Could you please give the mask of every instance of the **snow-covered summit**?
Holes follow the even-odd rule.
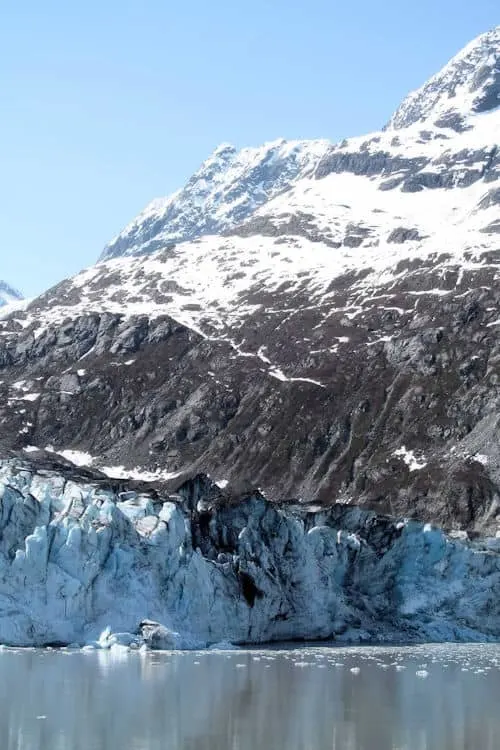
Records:
[[[392,117],[388,124],[388,129],[402,129],[419,122],[429,121],[435,125],[443,125],[458,130],[468,127],[468,119],[471,115],[492,110],[500,105],[500,25],[481,35],[472,41],[448,62],[442,70],[432,77],[421,87],[407,96]]]
[[[13,288],[4,281],[0,280],[0,307],[13,303],[22,299],[22,295],[17,290]]]
[[[383,131],[334,145],[324,140],[296,141],[276,140],[260,147],[239,149],[228,143],[221,144],[186,183],[184,187],[167,197],[154,200],[116,237],[105,247],[100,259],[104,261],[120,257],[147,254],[209,235],[227,234],[272,207],[276,198],[285,199],[290,190],[314,177],[323,177],[332,172],[351,173],[370,178],[382,177],[379,187],[384,190],[394,187],[412,191],[437,186],[448,189],[467,184],[488,169],[490,182],[496,174],[500,80],[500,26],[474,39],[422,87],[408,95],[396,111]],[[476,174],[479,162],[483,171]],[[467,139],[455,137],[467,133]],[[333,195],[333,204],[339,203]]]
[[[154,200],[115,238],[107,245],[102,254],[100,260],[152,252],[172,243],[195,239],[203,235],[221,233],[239,224],[261,205],[285,190],[295,181],[311,173],[329,146],[328,141],[288,141],[281,139],[255,148],[249,147],[238,151],[233,145],[225,143],[220,145],[187,182],[184,187],[168,197]]]

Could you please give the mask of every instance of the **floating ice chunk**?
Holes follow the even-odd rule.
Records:
[[[108,625],[100,635],[96,645],[100,648],[105,649],[110,648],[112,644],[111,643],[111,629]]]
[[[209,650],[216,651],[227,651],[240,650],[238,646],[228,641],[222,641],[217,643],[216,643],[209,646]]]
[[[426,670],[420,670],[416,671],[416,676],[422,679],[425,679],[429,676],[429,672]]]

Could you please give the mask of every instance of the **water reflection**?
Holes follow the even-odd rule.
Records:
[[[0,653],[0,738],[2,750],[177,750],[281,750],[469,750],[498,750],[500,729],[497,705],[500,692],[500,648],[493,646],[431,647],[415,649],[310,649],[261,652],[145,654],[24,651]]]

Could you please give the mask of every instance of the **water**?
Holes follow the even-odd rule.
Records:
[[[255,651],[138,654],[134,653],[6,650],[0,652],[0,747],[4,750],[282,750],[498,750],[500,746],[500,646],[429,646],[413,648],[310,648]]]

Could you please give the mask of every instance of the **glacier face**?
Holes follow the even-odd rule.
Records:
[[[325,510],[310,505],[277,507],[256,492],[236,502],[203,475],[184,483],[173,496],[124,484],[114,487],[101,476],[69,474],[66,466],[57,471],[11,460],[0,465],[0,642],[15,645],[98,642],[105,645],[111,632],[120,633],[120,642],[131,643],[144,619],[160,622],[178,647],[202,646],[223,641],[253,643],[296,638],[335,638],[339,640],[486,640],[498,633],[500,624],[500,559],[496,540],[476,547],[446,537],[440,530],[414,522],[399,521],[340,506]]]

